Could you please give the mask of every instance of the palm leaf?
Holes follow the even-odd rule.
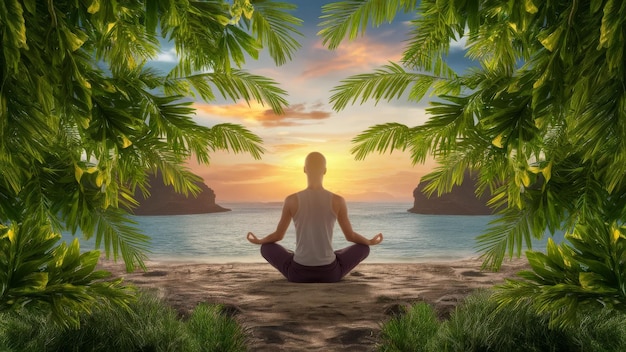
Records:
[[[413,134],[413,130],[407,126],[397,123],[388,123],[370,127],[369,129],[361,133],[351,141],[356,145],[351,149],[351,153],[355,155],[355,159],[360,160],[364,159],[367,155],[375,151],[381,153],[392,152],[396,150],[404,151],[408,146]]]
[[[354,39],[360,34],[364,34],[368,24],[371,22],[373,26],[378,26],[384,22],[391,22],[395,17],[399,9],[405,12],[410,12],[414,10],[417,4],[417,0],[353,0],[330,3],[323,6],[320,26],[325,27],[317,33],[322,39],[323,45],[327,45],[329,49],[335,49],[347,35],[349,41]]]
[[[128,218],[127,213],[119,209],[111,208],[103,211],[96,211],[92,213],[93,217],[86,223],[82,227],[85,238],[89,238],[95,234],[95,249],[104,247],[105,255],[107,259],[112,258],[117,261],[120,252],[124,261],[127,271],[132,271],[138,268],[145,270],[146,253],[149,253],[149,237],[143,234],[135,227],[136,223]],[[90,232],[91,228],[94,232]]]
[[[391,63],[377,69],[372,73],[355,75],[341,81],[342,84],[332,89],[334,93],[330,99],[334,109],[338,111],[343,109],[350,103],[355,104],[359,98],[361,103],[371,99],[377,103],[382,100],[390,101],[393,99],[399,99],[405,92],[408,86],[414,84],[410,92],[410,99],[417,101],[421,99],[438,79],[430,75],[406,72],[401,66],[395,63]]]
[[[483,260],[483,267],[495,270],[499,269],[505,257],[520,256],[524,247],[532,249],[531,235],[536,234],[535,229],[542,227],[538,222],[534,212],[530,209],[515,210],[513,209],[505,209],[500,213],[498,218],[490,222],[490,228],[483,234],[477,237],[477,250],[483,253],[481,257]]]
[[[212,126],[209,131],[210,147],[213,150],[225,150],[232,151],[236,153],[245,152],[251,155],[256,159],[260,159],[265,150],[265,149],[261,147],[262,140],[257,136],[244,127],[239,125],[227,123],[223,123]]]
[[[252,74],[242,70],[233,69],[230,73],[224,72],[216,72],[194,75],[186,78],[198,91],[203,98],[207,98],[213,95],[211,86],[214,86],[220,92],[223,97],[235,101],[242,99],[248,103],[254,100],[262,104],[266,103],[277,113],[282,113],[284,107],[288,105],[286,100],[283,96],[287,94],[283,89],[279,88],[276,82],[272,79],[257,75]]]
[[[287,11],[295,10],[295,4],[258,0],[252,2],[254,9],[251,20],[251,26],[252,32],[263,45],[267,46],[269,54],[277,65],[282,65],[291,60],[293,55],[301,46],[299,42],[293,37],[294,35],[301,36],[302,34],[294,27],[301,24],[302,20],[291,15]]]

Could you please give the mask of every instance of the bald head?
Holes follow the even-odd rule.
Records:
[[[305,160],[305,172],[308,174],[323,175],[326,171],[326,159],[321,153],[317,152],[312,152],[308,154]]]

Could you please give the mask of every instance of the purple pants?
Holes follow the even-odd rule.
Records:
[[[294,254],[277,243],[270,243],[261,245],[261,254],[268,262],[282,273],[290,282],[305,283],[323,283],[338,282],[348,273],[369,255],[370,249],[368,245],[357,244],[335,251],[336,256],[336,260],[330,264],[321,266],[305,266],[293,261]]]

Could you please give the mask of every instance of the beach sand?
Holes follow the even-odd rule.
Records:
[[[341,282],[330,284],[296,284],[287,282],[276,270],[266,263],[239,263],[217,264],[155,261],[147,262],[148,270],[129,273],[124,272],[123,264],[101,261],[100,267],[112,272],[117,277],[122,277],[140,287],[153,290],[183,316],[192,311],[197,304],[204,302],[224,304],[226,308],[246,329],[250,338],[249,345],[251,351],[375,351],[381,324],[406,306],[423,300],[433,306],[440,317],[445,318],[464,297],[475,289],[501,283],[505,277],[512,277],[520,270],[527,268],[527,260],[516,260],[505,263],[499,272],[480,271],[480,260],[468,259],[448,262],[385,264],[362,263]]]

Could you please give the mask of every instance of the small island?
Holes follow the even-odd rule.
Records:
[[[464,176],[464,182],[460,185],[455,185],[450,192],[438,196],[434,193],[430,198],[423,192],[428,182],[420,182],[413,192],[414,200],[414,205],[408,212],[419,214],[438,215],[489,215],[493,214],[493,210],[486,205],[491,195],[485,193],[479,198],[475,195],[476,185],[476,178],[471,176],[470,172],[466,172]]]
[[[197,186],[201,189],[200,193],[196,196],[189,195],[188,197],[175,191],[172,185],[165,185],[161,174],[150,176],[149,182],[150,192],[150,196],[146,199],[139,190],[135,194],[135,199],[139,202],[139,206],[130,211],[135,215],[143,216],[154,215],[180,215],[225,212],[231,210],[218,205],[215,200],[216,196],[214,191],[202,182],[196,182]]]

